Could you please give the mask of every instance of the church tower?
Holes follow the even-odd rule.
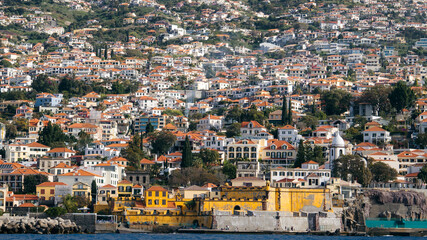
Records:
[[[341,155],[345,155],[346,153],[346,151],[345,142],[341,136],[340,137],[339,131],[337,131],[332,141],[332,143],[329,149],[329,168],[332,169],[333,163],[334,160],[338,159]]]

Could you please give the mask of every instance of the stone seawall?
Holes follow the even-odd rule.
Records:
[[[68,213],[60,217],[63,219],[69,220],[79,226],[82,232],[89,233],[95,233],[96,231],[96,222],[97,214],[95,213]],[[49,217],[44,213],[37,213],[39,214],[34,213],[30,213],[29,216],[35,218],[41,219],[45,219]]]
[[[46,234],[59,234],[78,233],[82,232],[81,228],[71,221],[67,219],[59,218],[52,219],[48,218],[44,219],[38,219],[30,217],[18,217],[2,216],[0,219],[0,233],[4,233],[11,234],[15,233]]]
[[[246,214],[234,215],[230,212],[226,212],[216,211],[214,217],[212,229],[238,231],[267,231],[290,232],[303,232],[312,231],[335,232],[341,230],[341,217],[329,212],[309,213],[276,212],[254,211],[250,211]]]

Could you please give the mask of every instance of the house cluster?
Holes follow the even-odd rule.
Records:
[[[18,25],[27,30],[50,35],[45,41],[27,41],[5,31],[0,39],[1,48],[0,93],[5,96],[34,95],[28,99],[0,98],[0,108],[10,119],[0,125],[1,146],[4,151],[0,165],[0,182],[6,189],[4,194],[0,191],[0,209],[36,205],[58,205],[67,195],[84,197],[96,203],[94,208],[99,211],[113,206],[114,211],[127,211],[125,207],[132,205],[144,210],[189,208],[183,204],[194,198],[206,199],[206,206],[222,208],[231,199],[240,199],[233,187],[292,188],[296,191],[320,191],[327,188],[333,193],[351,195],[351,191],[357,184],[336,179],[332,175],[333,162],[342,156],[352,154],[386,164],[400,173],[395,181],[381,186],[403,188],[426,188],[416,179],[420,170],[427,162],[427,151],[408,147],[397,149],[392,143],[406,138],[387,131],[390,122],[382,117],[375,105],[362,102],[354,105],[337,120],[325,119],[302,125],[309,113],[325,108],[320,92],[339,89],[358,97],[373,86],[392,86],[402,80],[420,95],[425,94],[424,82],[427,78],[426,39],[417,35],[415,40],[406,35],[415,31],[426,34],[427,24],[418,18],[427,10],[424,1],[372,0],[354,0],[354,6],[309,2],[290,8],[274,21],[280,29],[261,28],[270,16],[256,11],[249,20],[243,14],[251,8],[240,1],[181,1],[172,10],[152,0],[132,0],[118,5],[116,12],[139,7],[154,9],[148,13],[130,11],[119,22],[127,28],[145,28],[143,33],[128,33],[125,41],[105,41],[105,46],[99,47],[99,34],[110,31],[96,19],[89,19],[81,28],[67,31],[48,13],[34,7],[32,14],[0,11],[0,25],[7,27]],[[174,190],[152,185],[154,168],[159,167],[161,176],[167,176],[181,167],[184,146],[187,138],[194,154],[206,149],[218,152],[218,167],[225,163],[236,165],[236,176],[231,185],[216,186],[211,183]],[[137,172],[123,156],[134,137],[150,131],[173,134],[176,140],[164,155],[151,152],[153,141],[148,137],[141,140],[142,148],[151,156],[140,160]],[[41,143],[43,130],[58,127],[66,137],[83,141],[87,135],[90,141],[77,149],[71,146],[51,147]],[[65,77],[95,88],[78,96],[70,96],[71,89],[53,92],[46,89],[61,82]],[[416,103],[414,136],[427,132],[427,98],[418,98]],[[307,160],[294,169],[301,143],[312,149],[319,149],[322,161]],[[345,141],[347,130],[358,126],[358,116],[366,120],[359,143]],[[72,10],[89,11],[97,1],[63,1]],[[49,180],[36,185],[36,194],[22,194],[32,176],[42,176]],[[403,109],[397,124],[404,128],[411,117],[411,110]],[[264,208],[265,200],[251,198],[251,209]],[[190,13],[175,10],[205,6],[217,6]],[[42,91],[35,91],[35,83],[43,78],[48,83]],[[256,24],[248,29],[235,23],[256,20]],[[129,91],[122,90],[128,85],[137,86]],[[289,111],[287,124],[284,119],[286,107]],[[14,133],[10,125],[19,127]]]

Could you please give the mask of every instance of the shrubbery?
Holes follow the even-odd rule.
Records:
[[[49,208],[49,209],[45,211],[46,215],[47,215],[52,218],[58,217],[65,214],[66,213],[67,213],[66,209],[65,209],[61,207],[53,207]]]

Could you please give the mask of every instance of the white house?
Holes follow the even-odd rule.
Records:
[[[241,131],[241,136],[245,138],[255,137],[258,133],[263,132],[267,132],[267,129],[256,121],[250,121],[248,122],[242,122],[241,124],[240,133]]]
[[[278,128],[278,139],[286,141],[294,145],[298,143],[302,138],[302,136],[298,134],[298,130],[294,127],[290,125],[288,125]]]
[[[71,172],[63,174],[57,176],[59,182],[62,182],[68,185],[72,185],[75,183],[80,182],[88,184],[90,187],[94,179],[98,186],[102,186],[105,185],[104,181],[104,177],[99,174],[93,173],[85,170],[79,169],[78,170]]]
[[[279,167],[271,169],[270,174],[270,178],[273,184],[276,185],[275,183],[280,181],[284,179],[293,180],[307,180],[307,178],[310,178],[308,182],[306,187],[313,187],[324,186],[327,181],[331,178],[331,169],[319,169],[319,164],[313,161],[309,161],[302,164],[301,168],[289,168]],[[278,185],[278,187],[286,187],[282,186]],[[293,181],[288,181],[291,182]]]
[[[199,124],[197,126],[197,130],[201,131],[206,130],[210,130],[208,129],[214,128],[219,130],[222,129],[223,123],[223,116],[219,116],[209,115],[199,120]]]
[[[55,148],[50,150],[46,153],[48,157],[50,157],[57,158],[55,157],[62,158],[69,158],[74,155],[75,155],[76,152],[67,148]]]
[[[46,154],[50,149],[50,147],[44,145],[37,142],[32,142],[34,143],[26,144],[11,144],[6,146],[6,160],[9,162],[17,162],[19,159],[24,160],[29,160],[33,158],[39,158],[45,156]]]
[[[371,127],[362,132],[363,136],[363,141],[366,142],[375,143],[380,142],[389,143],[391,140],[390,132],[387,131],[379,127]]]

